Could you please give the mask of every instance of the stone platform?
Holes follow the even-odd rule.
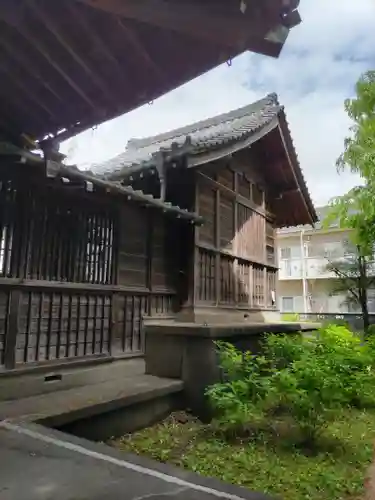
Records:
[[[0,378],[0,420],[15,419],[27,422],[38,422],[53,427],[73,426],[72,433],[80,427],[79,434],[92,439],[106,439],[111,428],[112,435],[126,433],[151,424],[165,416],[177,406],[183,389],[183,383],[178,380],[170,380],[145,374],[144,360],[134,359],[85,368],[11,377]]]
[[[186,404],[201,420],[208,421],[212,416],[204,390],[210,385],[220,381],[222,375],[219,363],[215,341],[226,341],[236,346],[241,351],[250,351],[255,354],[260,352],[265,335],[272,333],[277,334],[294,334],[312,332],[321,326],[316,323],[278,322],[271,323],[243,321],[238,323],[206,324],[184,322],[151,320],[146,323],[146,338],[145,347],[146,373],[156,376],[182,380],[184,384],[184,389]]]

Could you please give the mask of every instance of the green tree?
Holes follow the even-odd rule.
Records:
[[[375,71],[369,71],[360,77],[356,85],[356,97],[345,100],[345,109],[353,124],[350,130],[351,135],[344,140],[344,151],[337,160],[337,168],[339,172],[347,170],[360,175],[361,184],[353,188],[344,195],[333,199],[330,204],[331,208],[323,224],[327,228],[334,220],[342,228],[351,228],[351,239],[357,250],[358,263],[358,270],[361,266],[365,270],[367,260],[372,260],[375,246]],[[366,293],[361,296],[363,307],[367,308],[367,298],[365,302]],[[366,279],[362,276],[361,281],[365,283]],[[368,317],[363,319],[367,324]]]
[[[349,306],[360,309],[362,313],[364,331],[367,331],[370,325],[368,307],[368,288],[374,286],[375,282],[375,278],[373,275],[373,258],[360,253],[360,247],[347,243],[343,257],[335,260],[328,260],[326,270],[333,273],[336,276],[332,283],[331,295],[336,295],[345,296],[345,303]]]
[[[353,122],[351,129],[351,136],[345,139],[344,146],[344,151],[337,160],[337,168],[339,172],[346,170],[359,174],[361,181],[361,185],[355,187],[343,196],[337,197],[330,202],[331,208],[325,222],[328,226],[333,220],[338,221],[340,226],[353,229],[352,235],[353,241],[359,248],[359,254],[363,256],[372,256],[375,240],[375,101],[375,71],[370,71],[361,76],[356,85],[356,98],[345,100],[345,107],[346,111]]]

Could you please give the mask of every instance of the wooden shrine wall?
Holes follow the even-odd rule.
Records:
[[[82,357],[140,353],[143,348],[143,315],[171,315],[176,293],[172,283],[173,268],[167,264],[166,233],[168,229],[165,217],[153,210],[115,200],[107,196],[103,197],[60,184],[43,176],[25,174],[25,167],[19,168],[0,169],[0,368],[12,369],[22,365]]]
[[[205,220],[205,224],[196,230],[197,256],[196,254],[195,293],[196,303],[256,309],[274,309],[273,299],[276,292],[275,232],[272,215],[266,209],[267,199],[265,182],[253,158],[237,156],[231,159],[230,163],[216,162],[201,169],[197,176],[196,207]]]

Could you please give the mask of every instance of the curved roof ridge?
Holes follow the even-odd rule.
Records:
[[[157,135],[144,138],[133,138],[128,141],[126,149],[131,150],[135,150],[179,137],[189,135],[193,132],[207,128],[248,115],[249,115],[261,110],[268,105],[273,105],[278,106],[278,97],[276,93],[271,93],[255,102],[219,115],[196,122],[192,124],[168,131]]]

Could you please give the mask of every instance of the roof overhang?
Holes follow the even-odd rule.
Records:
[[[297,9],[299,0],[263,0],[259,2],[244,1],[245,9],[240,10],[240,2],[225,0],[205,1],[197,0],[60,0],[2,0],[0,12],[0,130],[13,142],[18,141],[21,133],[36,139],[56,137],[60,141],[148,102],[246,50],[277,57],[280,53],[290,29],[301,22]]]
[[[182,157],[186,160],[182,163],[188,168],[198,168],[204,165],[230,156],[240,151],[244,150],[273,135],[273,141],[276,137],[283,154],[283,158],[275,163],[275,167],[268,175],[270,187],[274,187],[276,212],[276,222],[279,227],[303,224],[314,224],[318,219],[316,212],[305,182],[283,109],[281,108],[277,116],[254,132],[241,139],[222,144],[208,150],[202,147],[200,152],[191,142],[188,135],[185,143],[179,147],[175,146],[168,150],[163,151],[165,165],[174,165]],[[134,180],[145,172],[157,173],[156,162],[156,153],[151,159],[133,167],[125,167],[108,177],[112,180],[118,179]],[[265,173],[272,165],[274,159],[270,159],[268,166],[264,165]],[[272,149],[271,143],[268,149]]]
[[[56,182],[59,182],[62,188],[69,190],[70,184],[76,189],[81,188],[83,192],[95,194],[99,194],[106,197],[116,197],[122,203],[135,203],[151,209],[155,209],[163,213],[196,225],[201,225],[204,219],[197,214],[170,203],[163,201],[151,195],[124,185],[119,182],[104,180],[99,178],[90,172],[80,170],[75,166],[68,166],[59,161],[46,160],[40,156],[21,149],[14,146],[0,143],[0,161],[8,164],[12,162],[23,166],[23,168],[28,169],[32,166],[36,167],[45,172],[45,176]]]

